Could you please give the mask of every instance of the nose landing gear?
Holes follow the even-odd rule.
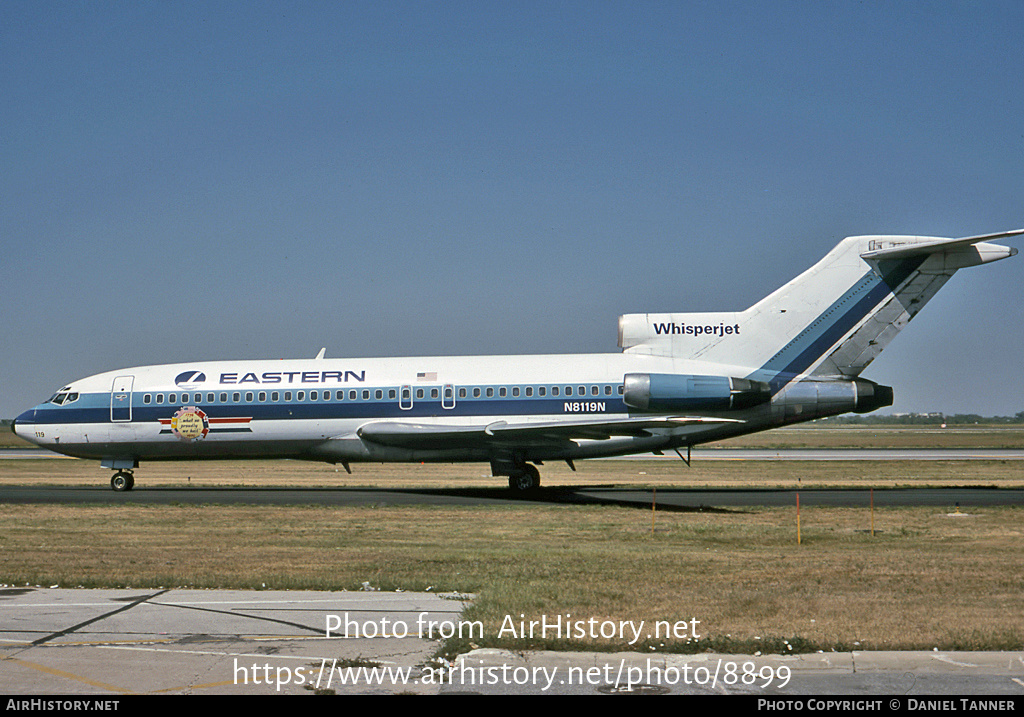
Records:
[[[121,470],[114,474],[110,481],[111,487],[114,491],[120,492],[133,490],[134,484],[134,477],[131,471],[127,471]]]

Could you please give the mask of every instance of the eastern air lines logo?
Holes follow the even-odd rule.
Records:
[[[182,389],[193,390],[201,386],[206,380],[205,374],[199,371],[186,371],[175,377],[175,384]]]

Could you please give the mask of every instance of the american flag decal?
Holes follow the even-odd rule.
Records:
[[[417,381],[437,381],[437,372],[417,372]]]

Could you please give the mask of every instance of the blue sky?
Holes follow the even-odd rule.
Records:
[[[3,3],[0,9],[0,279],[6,297],[0,319],[0,417],[12,417],[74,378],[132,365],[209,359],[311,357],[325,345],[328,357],[616,351],[616,320],[621,312],[742,310],[810,265],[846,235],[880,233],[963,236],[1024,227],[1024,2],[423,2]],[[1011,414],[1024,409],[1021,281],[1024,261],[1019,258],[960,272],[863,375],[896,388],[895,410]]]

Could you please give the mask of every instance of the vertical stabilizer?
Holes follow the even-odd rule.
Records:
[[[634,314],[620,316],[619,343],[626,352],[657,355],[745,367],[750,378],[772,382],[776,388],[801,375],[856,377],[958,269],[994,261],[1017,254],[1015,249],[984,241],[1023,234],[1019,231],[959,239],[907,236],[860,236],[845,238],[817,264],[743,312],[724,313]]]

